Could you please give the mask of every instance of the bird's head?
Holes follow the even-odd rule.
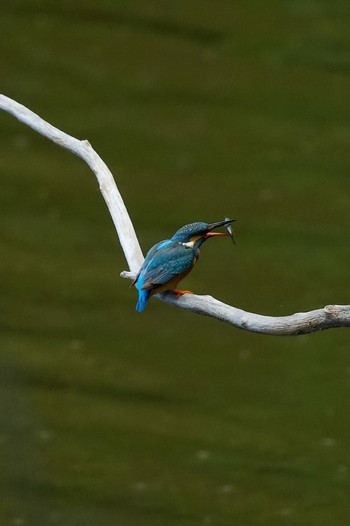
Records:
[[[211,237],[231,236],[233,239],[232,229],[227,228],[224,232],[213,232],[213,230],[221,226],[229,227],[227,226],[236,220],[226,219],[225,220],[213,223],[197,222],[192,223],[184,226],[177,231],[172,238],[173,241],[177,241],[184,244],[188,244],[189,248],[196,246],[198,247],[206,240]]]

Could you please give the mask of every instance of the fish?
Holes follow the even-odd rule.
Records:
[[[234,232],[231,224],[228,224],[224,227],[226,231],[231,238],[234,244],[235,244]],[[225,220],[230,220],[230,218],[226,217]]]

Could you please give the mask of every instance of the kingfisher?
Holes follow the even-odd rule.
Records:
[[[182,295],[192,291],[176,289],[178,284],[192,269],[199,258],[201,245],[210,237],[229,236],[234,240],[231,224],[235,220],[227,218],[225,220],[213,223],[197,222],[185,225],[176,232],[171,239],[161,241],[152,247],[147,254],[140,270],[132,284],[135,285],[138,291],[138,300],[136,306],[137,312],[142,312],[145,308],[150,297],[155,294],[160,292],[171,291],[175,294],[177,299]],[[221,226],[225,227],[225,232],[213,232],[213,230]]]

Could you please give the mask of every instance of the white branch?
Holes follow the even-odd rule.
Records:
[[[130,271],[121,273],[121,277],[133,278],[142,264],[143,260],[142,252],[127,210],[110,171],[103,161],[86,140],[79,140],[59,130],[22,105],[3,95],[0,95],[0,109],[9,113],[45,137],[82,158],[96,175],[100,189],[110,213],[129,267]],[[275,335],[297,335],[329,328],[350,327],[350,305],[329,305],[321,309],[280,317],[265,316],[247,312],[225,304],[210,296],[185,295],[176,300],[173,294],[169,293],[155,295],[161,300],[193,312],[215,318],[230,323],[236,327],[249,331]]]
[[[79,140],[65,133],[48,123],[33,112],[22,105],[3,95],[0,95],[0,108],[16,117],[16,118],[53,142],[70,151],[84,160],[95,174],[99,183],[99,186],[108,208],[115,226],[123,250],[128,264],[131,271],[137,271],[140,267],[144,259],[131,221],[124,203],[109,169],[87,140]]]

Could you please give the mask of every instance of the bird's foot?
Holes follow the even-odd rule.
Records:
[[[189,290],[174,289],[174,291],[173,291],[176,296],[176,300],[177,299],[181,296],[185,294],[193,294],[193,292]]]

